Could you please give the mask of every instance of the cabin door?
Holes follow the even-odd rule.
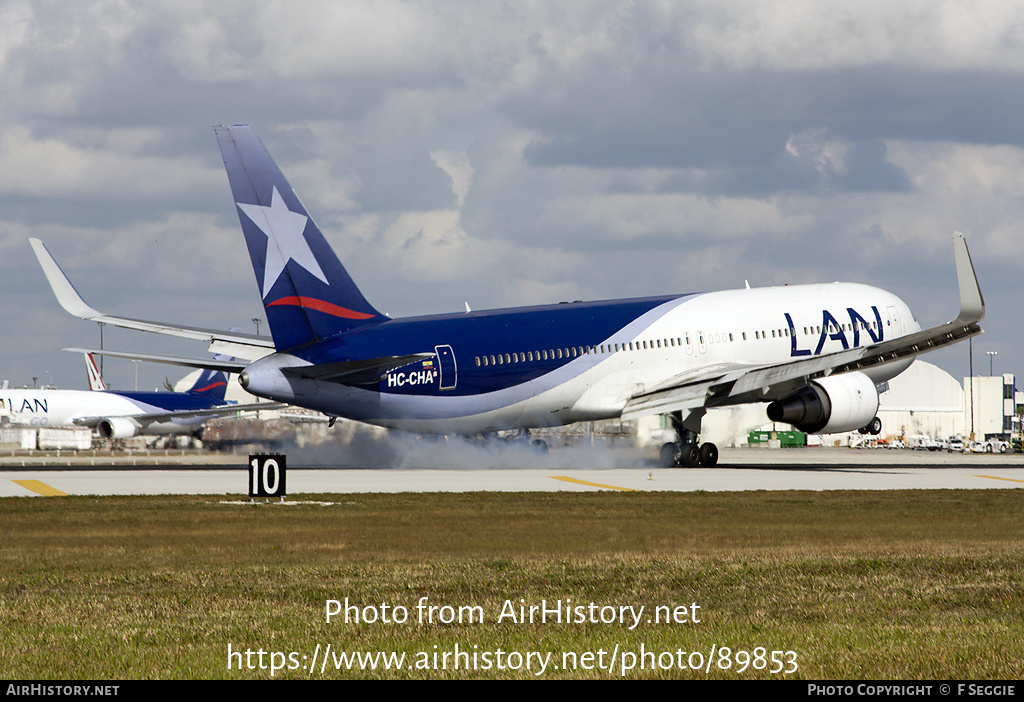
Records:
[[[440,345],[435,347],[440,374],[439,383],[439,389],[442,391],[455,389],[457,382],[457,367],[455,357],[451,345]]]

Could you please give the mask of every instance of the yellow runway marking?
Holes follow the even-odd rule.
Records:
[[[988,479],[1002,480],[1012,482],[1024,483],[1024,480],[1013,479],[994,476],[981,475],[977,475],[973,477],[990,478]]]
[[[29,490],[45,496],[66,496],[68,494],[37,480],[13,480],[13,482]]]
[[[622,491],[635,491],[634,489],[630,488],[615,486],[580,480],[566,476],[549,476],[550,478],[567,482],[583,485]]]

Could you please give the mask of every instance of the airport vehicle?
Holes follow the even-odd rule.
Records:
[[[933,451],[946,450],[946,443],[944,439],[935,439],[929,436],[921,436],[917,438],[914,446],[915,450],[922,450]]]
[[[768,403],[768,417],[809,433],[836,433],[865,428],[878,435],[878,386],[907,368],[917,355],[979,334],[985,307],[963,235],[953,234],[961,301],[960,315],[953,321],[924,331],[900,297],[872,286],[849,283],[790,286],[488,310],[392,319],[376,310],[363,296],[260,141],[248,126],[220,126],[215,129],[272,336],[272,340],[105,315],[86,305],[38,240],[32,243],[61,305],[83,319],[209,341],[212,349],[255,361],[239,368],[241,385],[255,395],[381,426],[427,434],[478,434],[651,414],[669,414],[677,437],[661,449],[665,465],[716,465],[719,451],[712,443],[699,444],[702,419],[708,408],[743,403]],[[196,364],[192,359],[147,359]]]
[[[154,392],[98,390],[28,389],[3,388],[0,392],[0,424],[15,427],[91,427],[101,438],[122,439],[140,435],[186,434],[200,437],[202,424],[210,418],[238,413],[244,410],[272,408],[271,402],[255,405],[236,405],[224,401],[228,378],[223,372],[205,370],[187,392]],[[103,382],[98,373],[94,374],[90,368],[90,386],[96,387]],[[87,367],[92,359],[87,354]]]
[[[983,453],[1008,453],[1011,449],[1011,443],[995,437],[991,437],[981,443]]]

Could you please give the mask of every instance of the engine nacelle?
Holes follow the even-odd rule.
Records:
[[[790,396],[769,404],[767,410],[768,416],[772,421],[789,423],[799,430],[808,433],[832,433],[856,430],[868,425],[877,413],[879,406],[879,397],[874,381],[863,373],[855,372],[846,374],[818,379]]]
[[[119,417],[102,419],[97,426],[97,430],[100,437],[106,439],[124,439],[134,437],[138,432],[139,428],[137,424],[128,418]]]

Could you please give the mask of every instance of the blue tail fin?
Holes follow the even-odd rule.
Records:
[[[371,306],[358,289],[297,197],[266,149],[248,126],[218,126],[215,130],[276,348],[284,350],[337,334],[365,324],[381,322],[387,319]]]
[[[228,376],[222,371],[203,370],[197,380],[187,392],[223,402],[225,399],[228,382]]]

